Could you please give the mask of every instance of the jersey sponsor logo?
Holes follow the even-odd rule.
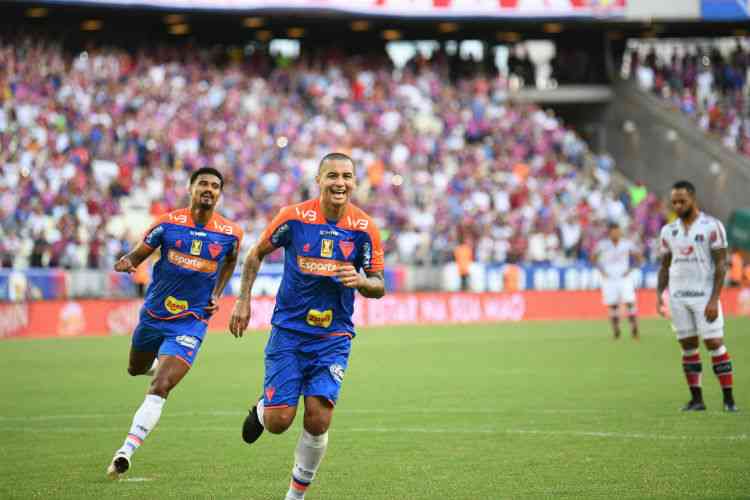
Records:
[[[169,262],[177,266],[193,271],[208,273],[214,273],[217,269],[217,263],[218,262],[184,254],[173,249],[170,249],[167,256]]]
[[[351,216],[347,216],[347,220],[350,227],[354,229],[366,230],[369,224],[369,220],[364,218],[352,218]]]
[[[337,383],[341,384],[343,381],[345,370],[343,366],[339,364],[333,364],[329,366],[329,370],[333,378]]]
[[[199,256],[201,254],[202,246],[202,240],[192,240],[191,244],[191,248],[190,251],[191,255]]]
[[[196,337],[185,335],[180,335],[175,338],[175,341],[179,344],[189,349],[193,349],[197,348],[198,340]]]
[[[176,298],[172,296],[168,296],[164,301],[164,305],[167,311],[168,311],[172,314],[178,314],[188,309],[189,305],[188,300],[181,300]]]
[[[692,298],[703,297],[706,295],[706,291],[697,290],[679,290],[674,295],[675,298]]]
[[[299,207],[295,207],[296,214],[304,221],[313,222],[317,220],[317,212],[311,209],[303,210]]]
[[[334,244],[333,240],[327,239],[323,239],[321,242],[321,257],[329,258],[333,257],[333,252]]]
[[[334,230],[320,230],[319,234],[321,236],[338,237],[340,233]]]
[[[216,243],[212,243],[208,245],[208,249],[210,254],[212,258],[216,259],[220,253],[222,249],[221,245]]]
[[[354,244],[353,241],[345,241],[341,240],[343,241],[339,241],[339,246],[344,256],[344,258],[348,259],[352,252],[354,248]]]
[[[694,250],[694,247],[691,245],[679,249],[680,253],[684,256],[688,256],[692,254]]]
[[[214,219],[213,224],[214,228],[218,231],[224,233],[228,235],[233,235],[233,229],[232,225],[228,224],[224,224],[220,223],[215,220]]]
[[[297,256],[297,264],[302,273],[320,276],[334,276],[342,265],[347,263],[340,261],[307,257]]]
[[[324,311],[320,311],[315,309],[310,309],[307,314],[306,321],[308,325],[318,327],[324,328],[328,328],[331,324],[333,319],[333,313],[331,309],[328,309]]]

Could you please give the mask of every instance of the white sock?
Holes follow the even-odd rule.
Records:
[[[166,400],[157,395],[148,394],[134,416],[130,430],[123,445],[117,453],[124,453],[129,459],[138,448],[139,448],[143,441],[158,423],[162,410]]]
[[[158,369],[159,363],[159,359],[157,358],[159,357],[155,358],[149,370],[144,373],[144,375],[149,376],[153,376],[156,372]]]
[[[264,401],[262,397],[258,402],[256,406],[256,411],[258,418],[259,422],[261,426],[265,427],[264,418]]]
[[[286,500],[297,500],[304,499],[305,492],[313,480],[327,448],[328,436],[327,432],[316,437],[303,429],[302,433],[295,452],[295,463],[292,472],[292,477],[289,489],[286,496]]]

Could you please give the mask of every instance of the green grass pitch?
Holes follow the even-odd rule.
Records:
[[[665,320],[644,321],[642,341],[636,343],[626,337],[614,343],[605,322],[542,322],[475,326],[411,327],[363,330],[355,340],[351,362],[331,430],[327,455],[307,497],[313,499],[365,499],[668,498],[750,498],[750,319],[728,319],[726,343],[735,361],[736,398],[743,412],[729,415],[721,411],[720,390],[704,348],[702,352],[707,413],[686,415],[677,410],[688,399],[678,346]],[[267,335],[255,332],[237,341],[227,333],[209,334],[193,370],[170,397],[159,424],[135,456],[126,480],[112,482],[105,479],[105,468],[127,432],[133,413],[142,400],[148,379],[126,375],[127,337],[0,341],[0,471],[0,498],[86,499],[153,498],[282,499],[286,490],[301,418],[284,436],[263,435],[252,448],[240,441],[240,427],[248,404],[260,394],[263,373],[262,352]]]

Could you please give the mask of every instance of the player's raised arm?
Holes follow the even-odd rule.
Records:
[[[148,245],[141,240],[136,247],[117,261],[114,266],[114,271],[121,272],[134,273],[137,267],[151,255],[155,249],[155,248]]]
[[[269,239],[262,238],[257,244],[253,246],[247,255],[244,262],[240,286],[240,293],[234,305],[230,322],[230,332],[236,337],[241,337],[248,326],[251,313],[251,293],[253,285],[257,277],[263,258],[275,250],[276,248]]]

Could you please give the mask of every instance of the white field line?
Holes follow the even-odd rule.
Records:
[[[339,409],[334,412],[338,414],[352,414],[357,415],[361,414],[420,415],[436,415],[457,414],[461,415],[490,414],[505,414],[516,413],[515,409],[502,410],[482,409],[438,408],[380,408],[376,409]],[[97,419],[127,417],[132,417],[132,413],[86,413],[82,414],[63,414],[20,416],[16,415],[10,416],[0,416],[0,422],[12,422],[68,420],[87,419]],[[219,417],[227,416],[234,417],[247,415],[247,410],[216,410],[214,411],[201,411],[173,412],[165,411],[161,418],[200,416]],[[612,413],[605,410],[587,409],[543,409],[537,410],[518,411],[519,414],[604,414]]]
[[[551,436],[570,436],[630,440],[708,441],[746,441],[750,439],[749,434],[727,435],[676,435],[649,433],[593,431],[555,430],[525,429],[496,429],[488,428],[466,429],[457,429],[418,427],[382,427],[360,428],[335,428],[331,429],[332,434],[354,433],[359,434],[449,434],[508,435]],[[57,427],[44,429],[44,433],[74,434],[96,432],[125,432],[125,427],[86,427]],[[235,433],[239,427],[213,426],[177,427],[162,424],[161,428],[165,428],[170,432],[190,433],[201,432],[216,432]],[[38,433],[40,429],[31,427],[0,427],[0,432],[12,432],[16,433],[31,432]]]

